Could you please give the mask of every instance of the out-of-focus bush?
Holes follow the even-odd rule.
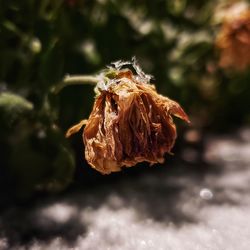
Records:
[[[249,107],[250,103],[250,71],[236,72],[223,70],[218,67],[218,52],[215,47],[215,38],[222,24],[214,21],[215,12],[223,1],[215,0],[160,0],[152,1],[146,0],[138,1],[100,0],[96,1],[84,0],[12,0],[6,1],[0,0],[0,85],[1,153],[1,172],[7,182],[22,194],[29,194],[38,189],[54,191],[61,190],[69,184],[74,172],[74,155],[68,141],[64,137],[64,132],[69,126],[88,115],[92,106],[94,93],[92,86],[78,86],[65,88],[58,96],[51,94],[51,87],[60,81],[65,74],[93,74],[111,62],[120,59],[129,59],[135,55],[146,72],[155,76],[155,84],[160,92],[178,101],[188,112],[195,127],[215,130],[228,129],[250,121]]]

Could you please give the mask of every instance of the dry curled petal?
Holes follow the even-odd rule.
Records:
[[[244,70],[250,66],[250,9],[239,13],[238,16],[234,16],[234,18],[227,18],[223,24],[222,28],[218,36],[216,44],[220,51],[220,59],[219,63],[222,68],[232,68],[239,71]]]
[[[170,153],[176,138],[176,128],[172,119],[172,115],[176,116],[188,122],[188,117],[178,103],[158,94],[155,89],[154,85],[147,83],[142,78],[135,75],[129,70],[117,70],[115,77],[108,82],[99,84],[100,88],[94,104],[93,109],[88,120],[82,121],[68,130],[67,134],[68,136],[78,131],[86,123],[83,133],[83,138],[85,146],[85,155],[86,159],[91,166],[98,171],[104,174],[108,174],[112,172],[120,171],[122,167],[131,167],[142,161],[146,161],[152,164],[164,161],[164,153]]]

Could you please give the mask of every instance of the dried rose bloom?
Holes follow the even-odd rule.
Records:
[[[84,120],[67,131],[67,137],[79,131],[83,125],[86,125],[83,134],[83,138],[85,145],[85,156],[89,164],[98,171],[104,174],[108,174],[112,172],[120,171],[123,166],[130,167],[142,161],[146,161],[152,164],[164,161],[164,153],[170,153],[176,138],[176,128],[171,116],[174,115],[188,122],[189,121],[187,116],[178,103],[158,94],[155,89],[154,85],[149,84],[149,76],[145,75],[135,63],[133,65],[138,73],[135,76],[129,69],[121,70],[119,68],[113,69],[113,79],[106,79],[106,83],[100,81],[97,86],[98,92],[93,109],[88,120]]]
[[[250,10],[246,10],[248,11],[240,12],[237,17],[235,15],[231,18],[227,17],[224,22],[221,30],[218,36],[216,43],[217,46],[220,50],[220,61],[219,63],[222,68],[232,68],[239,71],[244,70],[250,66]]]

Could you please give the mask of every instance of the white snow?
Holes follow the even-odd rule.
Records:
[[[157,171],[146,172],[134,177],[127,177],[113,183],[104,183],[89,189],[71,193],[59,198],[50,199],[46,202],[42,201],[28,211],[18,209],[5,212],[2,216],[3,220],[0,224],[6,232],[0,239],[0,249],[40,250],[44,249],[49,250],[120,250],[219,250],[223,249],[232,250],[249,250],[250,242],[250,177],[248,148],[250,147],[250,142],[247,140],[239,142],[238,138],[234,139],[230,136],[221,138],[212,138],[208,141],[205,154],[211,166],[200,166],[201,169],[193,170],[184,165],[177,167],[180,171],[171,171],[170,166],[156,166]],[[27,233],[33,235],[30,243],[22,243],[17,236]],[[44,234],[51,237],[39,237],[39,230]],[[25,216],[13,217],[16,213],[24,214]]]

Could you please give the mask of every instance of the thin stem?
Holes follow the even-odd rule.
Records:
[[[55,94],[57,94],[65,87],[71,85],[80,85],[87,84],[96,85],[100,79],[99,78],[95,76],[85,75],[80,75],[72,76],[66,75],[68,76],[65,76],[62,82],[55,86],[52,90]]]

